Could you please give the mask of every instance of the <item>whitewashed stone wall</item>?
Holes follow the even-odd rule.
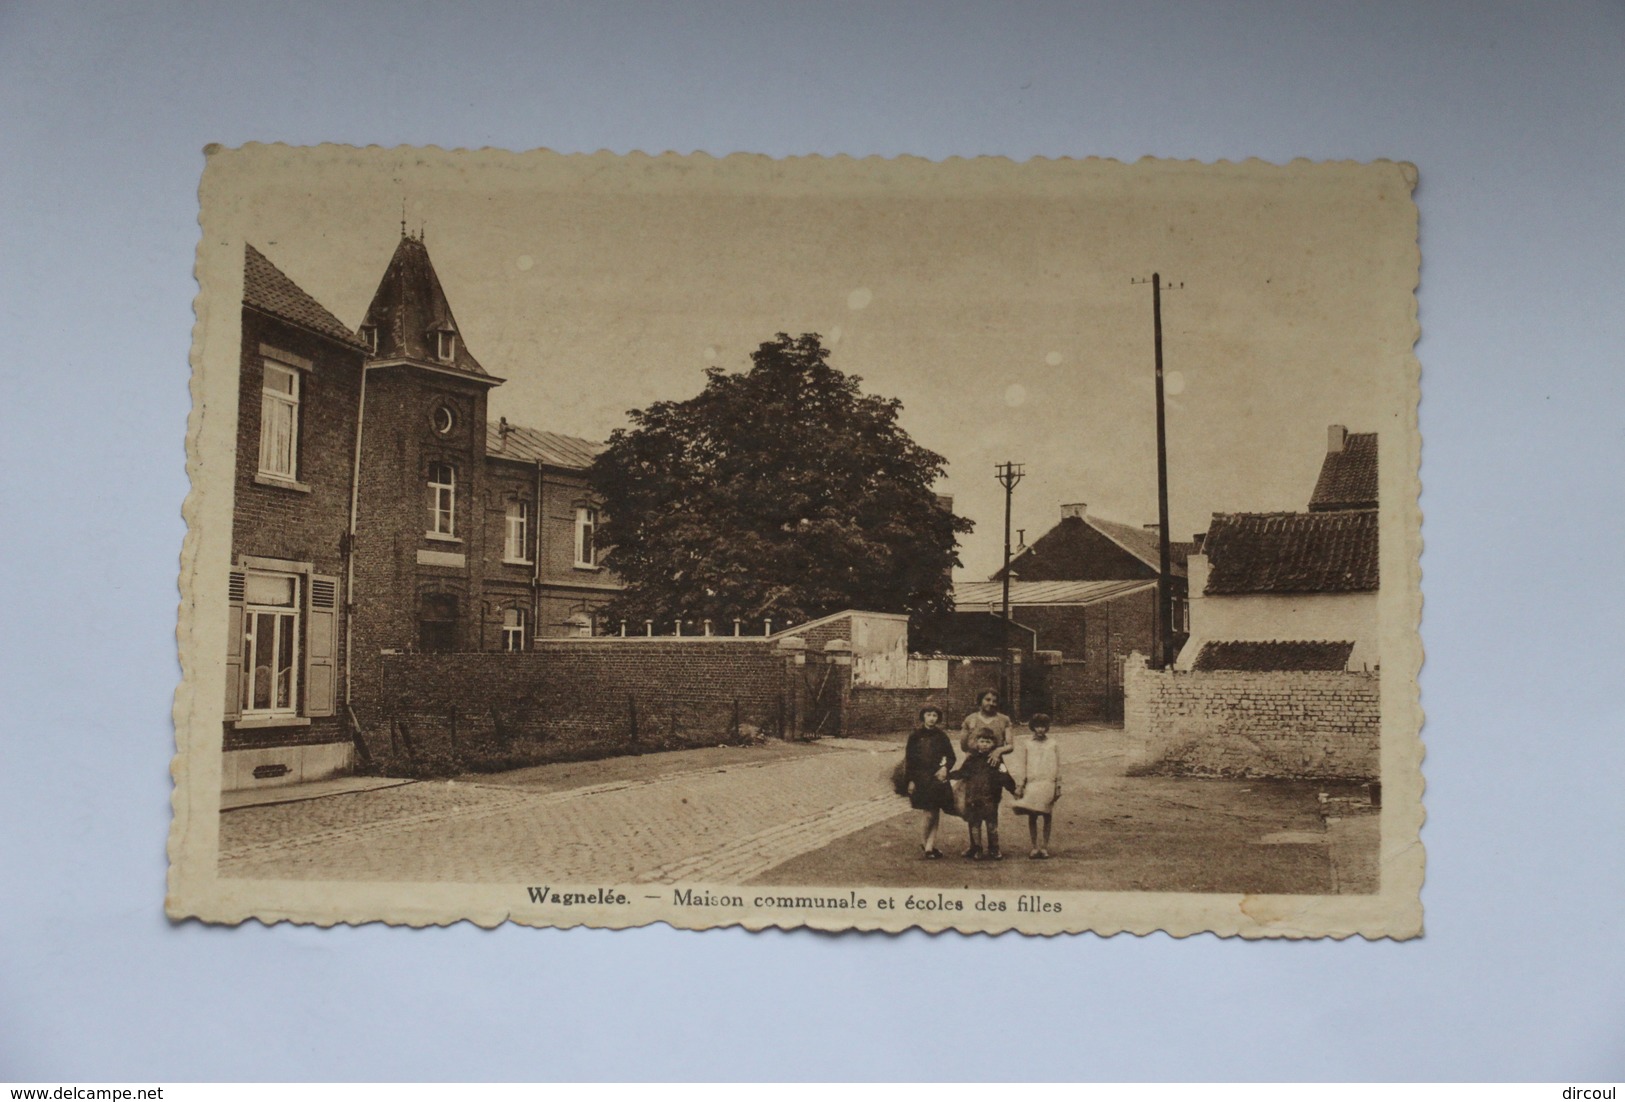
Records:
[[[1333,671],[1209,672],[1158,671],[1149,669],[1143,656],[1131,654],[1125,668],[1125,731],[1138,743],[1139,771],[1196,775],[1367,780],[1379,777],[1380,685],[1378,673]]]

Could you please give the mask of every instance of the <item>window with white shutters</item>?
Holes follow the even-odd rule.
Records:
[[[308,580],[307,622],[306,626],[305,701],[304,714],[311,717],[333,716],[336,711],[337,681],[338,607],[338,581],[335,577],[313,574]]]
[[[300,576],[291,574],[251,571],[244,574],[243,625],[239,712],[243,718],[291,717],[297,715],[299,682],[298,658],[300,647]]]
[[[332,576],[289,571],[249,569],[231,572],[229,582],[225,719],[262,723],[335,715],[337,705],[338,579]]]

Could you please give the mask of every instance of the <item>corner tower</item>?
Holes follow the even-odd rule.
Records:
[[[485,449],[488,393],[503,381],[487,373],[467,346],[422,239],[403,233],[358,331],[368,350],[358,461],[355,555],[357,586],[355,661],[359,671],[375,665],[380,651],[472,651],[480,648],[483,572],[488,532],[485,504]]]

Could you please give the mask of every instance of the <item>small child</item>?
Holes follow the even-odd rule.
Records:
[[[963,781],[965,816],[971,842],[964,856],[975,861],[985,857],[991,860],[1002,859],[998,834],[998,814],[1003,790],[1015,791],[1015,782],[1000,762],[991,756],[996,745],[996,737],[990,730],[980,730],[970,738],[970,753],[961,768],[949,774],[950,778]]]
[[[1048,859],[1054,806],[1061,794],[1059,761],[1056,744],[1048,737],[1051,721],[1048,715],[1037,713],[1030,718],[1031,737],[1023,740],[1012,757],[1016,787],[1012,810],[1028,818],[1031,847],[1029,856],[1033,859]]]

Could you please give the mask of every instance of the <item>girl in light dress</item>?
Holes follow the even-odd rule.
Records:
[[[1055,742],[1049,738],[1050,716],[1038,712],[1029,719],[1031,737],[1022,740],[1011,756],[1010,770],[1016,784],[1012,811],[1027,817],[1031,844],[1030,859],[1048,859],[1054,806],[1061,794],[1059,758]]]

